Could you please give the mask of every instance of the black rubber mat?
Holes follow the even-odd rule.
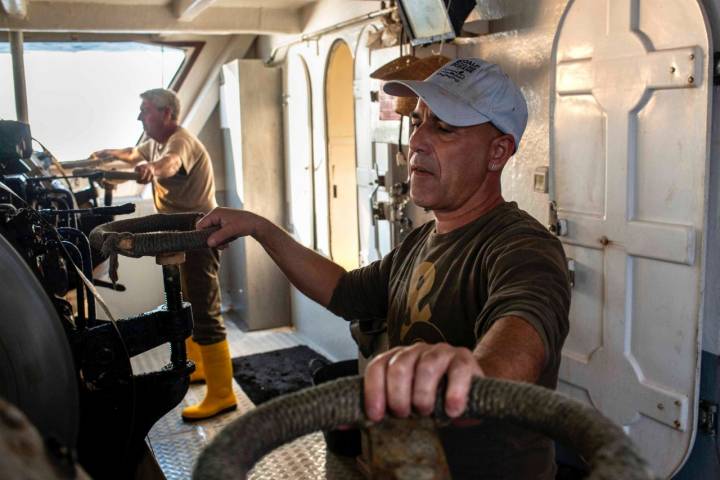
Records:
[[[254,404],[258,405],[279,395],[293,392],[313,385],[312,373],[318,368],[331,363],[325,357],[308,347],[304,345],[236,358],[232,360],[235,379]]]

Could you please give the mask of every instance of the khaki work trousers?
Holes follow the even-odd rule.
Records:
[[[193,316],[193,340],[200,345],[210,345],[226,339],[226,331],[221,314],[221,303],[220,288],[218,276],[219,264],[219,250],[206,248],[186,252],[186,262],[180,265],[181,285],[184,299],[191,303]]]

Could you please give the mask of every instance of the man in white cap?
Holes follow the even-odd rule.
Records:
[[[446,377],[445,412],[454,419],[463,413],[472,377],[488,376],[533,383],[555,389],[562,345],[567,334],[570,293],[566,261],[560,242],[532,217],[502,198],[500,176],[505,164],[515,152],[527,123],[527,106],[519,89],[496,65],[472,58],[451,61],[424,81],[391,81],[383,87],[391,95],[420,97],[412,118],[414,129],[410,139],[410,194],[416,204],[433,212],[435,219],[416,229],[387,256],[371,265],[348,272],[338,265],[299,244],[277,226],[249,212],[216,209],[199,222],[198,227],[221,226],[208,240],[209,246],[219,246],[239,236],[250,235],[259,241],[289,278],[304,293],[344,319],[386,317],[390,350],[375,357],[365,370],[365,408],[370,419],[379,420],[387,413],[404,418],[413,412],[428,416],[433,408],[439,382]],[[440,431],[453,478],[551,479],[555,473],[552,442],[545,437],[512,426],[486,421],[463,425],[460,419]]]

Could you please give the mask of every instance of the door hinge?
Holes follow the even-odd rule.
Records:
[[[716,436],[718,427],[718,404],[716,403],[705,400],[700,400],[699,409],[699,429],[701,433],[712,436]]]
[[[549,204],[549,223],[548,227],[549,231],[557,236],[566,236],[568,232],[567,220],[559,218],[557,210],[557,205],[555,201],[551,201]]]
[[[575,277],[576,263],[574,259],[572,258],[567,258],[567,264],[569,276],[570,287],[573,288],[575,285]]]

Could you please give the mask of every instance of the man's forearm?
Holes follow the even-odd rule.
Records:
[[[338,281],[345,272],[343,268],[314,251],[305,247],[296,241],[286,232],[271,222],[261,219],[253,236],[264,248],[288,278],[292,284],[310,298],[324,306],[328,305]]]
[[[475,348],[473,354],[486,376],[531,383],[536,383],[540,377],[545,361],[545,348],[540,336],[533,326],[520,317],[511,316],[498,319]]]
[[[127,163],[134,164],[138,163],[144,159],[137,148],[133,147],[129,147],[122,149],[109,149],[104,151],[110,156]]]

